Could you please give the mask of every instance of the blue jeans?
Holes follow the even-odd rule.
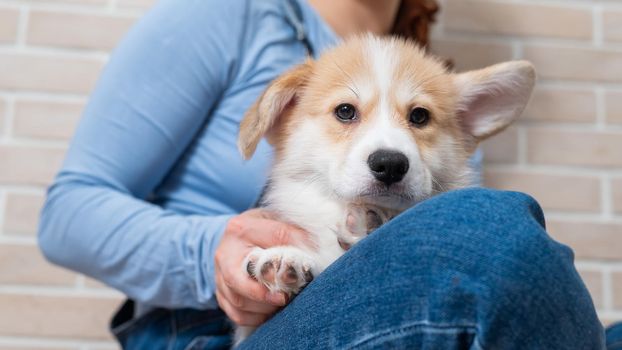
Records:
[[[574,267],[572,250],[550,239],[544,229],[544,217],[538,204],[530,197],[520,193],[478,189],[466,189],[443,194],[423,202],[392,220],[355,246],[319,276],[285,308],[257,330],[240,348],[245,349],[374,349],[378,348],[439,349],[605,349],[605,333],[598,319],[590,296]],[[230,325],[221,311],[156,310],[146,316],[117,327],[116,333],[125,349],[225,349],[229,342]],[[611,350],[621,345],[622,327],[607,333]],[[192,327],[182,322],[186,316]]]

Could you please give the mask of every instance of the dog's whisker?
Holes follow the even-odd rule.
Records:
[[[431,179],[436,188],[437,187],[436,191],[437,195],[439,193],[445,192],[447,191],[445,187],[437,180],[433,177],[431,177]]]
[[[337,62],[333,61],[333,62],[338,68],[350,81],[350,83],[357,89],[354,89],[350,86],[346,84],[343,84],[343,85],[352,91],[356,97],[360,99],[360,96],[358,92],[359,90],[350,74],[347,73]]]

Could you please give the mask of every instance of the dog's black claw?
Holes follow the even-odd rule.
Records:
[[[372,210],[367,210],[366,215],[366,222],[367,226],[368,234],[378,228],[384,223],[382,218],[376,211]]]
[[[249,276],[255,279],[256,279],[256,277],[254,271],[255,267],[255,263],[253,261],[249,261],[246,267],[247,272]]]
[[[305,270],[304,273],[304,278],[305,282],[310,283],[314,278],[314,277],[311,271],[309,270]]]

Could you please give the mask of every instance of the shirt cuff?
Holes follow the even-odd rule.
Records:
[[[218,306],[215,296],[216,289],[215,276],[215,254],[230,219],[238,214],[232,214],[230,215],[222,215],[214,217],[210,217],[210,221],[209,230],[207,230],[204,239],[204,258],[202,262],[201,269],[202,274],[201,278],[204,282],[204,295],[211,296],[204,305],[208,308],[217,308]]]

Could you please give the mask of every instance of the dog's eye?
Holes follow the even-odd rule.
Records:
[[[427,109],[420,107],[415,107],[411,112],[409,116],[409,121],[417,127],[421,127],[426,126],[430,119],[430,113]]]
[[[353,105],[346,103],[338,105],[335,109],[334,113],[337,118],[342,121],[351,121],[355,119],[356,119],[357,115],[355,107]]]

